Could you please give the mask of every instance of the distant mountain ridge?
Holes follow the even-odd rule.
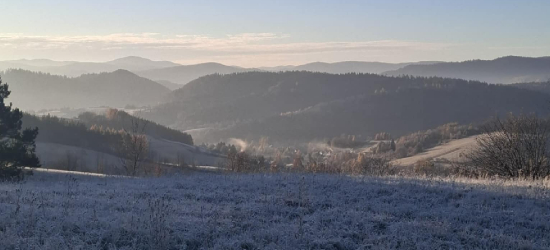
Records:
[[[536,58],[512,56],[508,56],[490,60],[475,60],[459,62],[447,62],[428,65],[409,65],[400,69],[384,72],[385,75],[397,76],[401,75],[422,76],[426,77],[435,76],[453,78],[458,78],[468,80],[476,80],[491,83],[500,83],[507,84],[523,82],[540,82],[550,80],[550,57],[540,57]]]
[[[9,64],[11,63],[15,65],[26,65],[36,67],[49,67],[62,66],[74,63],[77,63],[74,61],[56,61],[48,59],[21,59],[19,60],[14,60],[4,61],[0,62],[1,63]]]
[[[24,110],[35,110],[61,108],[67,107],[74,108],[80,108],[104,106],[117,107],[122,107],[126,105],[134,105],[138,106],[153,105],[161,101],[171,90],[151,80],[138,76],[131,72],[124,70],[118,70],[110,73],[86,74],[75,78],[28,71],[20,70],[8,70],[4,72],[0,72],[3,82],[9,84],[12,94],[8,100]]]
[[[181,65],[179,64],[168,61],[155,61],[148,59],[140,57],[134,56],[130,56],[121,58],[106,62],[108,64],[114,65],[120,69],[125,69],[131,71],[135,71],[151,69],[173,67]]]
[[[417,62],[393,63],[358,61],[347,61],[331,63],[321,62],[316,62],[300,65],[288,65],[272,67],[248,68],[233,66],[212,62],[189,65],[182,65],[168,61],[156,61],[135,56],[129,56],[110,61],[101,62],[54,61],[46,59],[0,61],[0,71],[12,68],[41,72],[72,77],[92,73],[111,72],[119,69],[123,69],[133,72],[138,75],[158,82],[171,89],[177,89],[191,81],[203,76],[213,74],[228,74],[255,71],[268,71],[272,72],[287,71],[305,71],[335,74],[358,73],[383,74],[393,76],[407,75],[428,77],[433,76],[471,80],[477,80],[490,83],[497,83],[538,82],[550,80],[550,57],[542,57],[536,58],[512,56],[503,57],[492,60],[474,60],[458,62],[423,61]]]
[[[359,73],[370,73],[379,74],[383,72],[396,69],[413,64],[431,64],[435,62],[396,63],[398,64],[374,62],[346,61],[344,62],[331,63],[317,62],[294,66],[289,65],[284,66],[253,68],[244,68],[233,66],[229,66],[217,63],[205,63],[193,65],[184,65],[167,68],[155,69],[135,72],[139,75],[157,81],[167,81],[184,85],[191,81],[203,76],[213,74],[226,74],[256,71],[268,71],[272,72],[287,71],[303,71],[318,72],[334,74]]]
[[[242,72],[253,71],[257,71],[257,69],[250,69],[232,66],[229,66],[218,63],[204,63],[192,65],[183,65],[165,68],[145,70],[146,71],[137,71],[136,74],[149,79],[157,81],[167,81],[183,85],[193,80],[206,75],[215,74],[226,74]]]
[[[251,71],[258,71],[259,69],[229,66],[214,62],[189,65],[183,65],[168,61],[155,61],[145,58],[134,56],[129,56],[105,62],[86,62],[64,61],[55,61],[47,59],[19,60],[0,61],[0,71],[4,71],[10,69],[20,69],[57,75],[71,77],[77,77],[86,74],[94,74],[108,72],[112,72],[121,69],[133,72],[141,76],[158,82],[170,89],[176,89],[199,77],[211,74],[224,74]]]
[[[263,67],[262,70],[271,71],[306,71],[327,73],[334,74],[357,73],[362,73],[379,74],[387,71],[394,70],[410,65],[419,64],[434,64],[440,62],[432,61],[421,62],[399,63],[368,62],[360,61],[345,61],[341,62],[330,63],[322,62],[315,62],[302,65],[294,66]]]
[[[184,85],[193,80],[205,75],[214,74],[226,74],[253,71],[305,71],[329,73],[334,74],[357,73],[371,73],[380,74],[380,73],[401,68],[408,65],[417,64],[432,64],[437,62],[390,63],[376,62],[347,61],[332,63],[316,62],[300,65],[291,65],[271,67],[251,68],[224,65],[219,63],[211,62],[189,65],[183,65],[168,61],[153,61],[149,59],[135,56],[129,56],[105,62],[54,61],[48,59],[20,60],[0,61],[0,70],[15,69],[22,69],[72,77],[79,76],[83,74],[107,72],[111,72],[121,68],[158,82],[166,86],[171,89],[176,89],[182,86],[176,86],[170,83],[175,83],[180,85]]]
[[[24,59],[20,60],[0,61],[0,72],[9,69],[22,69],[27,70],[71,77],[76,77],[85,74],[111,72],[120,69],[131,71],[138,71],[142,70],[178,66],[179,64],[167,61],[153,61],[149,59],[134,56],[130,56],[106,62],[87,62],[65,61],[55,61],[47,59],[40,59],[28,60]]]

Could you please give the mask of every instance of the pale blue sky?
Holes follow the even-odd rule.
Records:
[[[168,1],[136,1],[98,0],[94,1],[26,0],[2,0],[0,4],[0,60],[24,58],[49,58],[59,60],[101,61],[129,55],[143,56],[159,60],[171,60],[183,63],[214,61],[241,66],[268,66],[284,64],[298,64],[313,61],[339,61],[350,60],[395,62],[408,61],[435,60],[457,61],[477,58],[488,59],[507,55],[550,56],[550,1],[543,0],[533,1],[480,0],[440,1],[423,0],[409,1],[308,1]]]

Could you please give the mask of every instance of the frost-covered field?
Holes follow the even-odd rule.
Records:
[[[284,174],[268,175],[227,175],[203,173],[169,178],[141,179],[58,174],[41,172],[22,183],[0,183],[0,249],[390,249],[550,249],[550,183],[423,179],[391,178],[358,178],[341,176]]]

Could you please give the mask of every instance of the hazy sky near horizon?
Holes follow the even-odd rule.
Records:
[[[328,1],[324,0],[276,1],[186,1],[166,0],[148,1],[98,0],[92,1],[70,0],[0,0],[0,60],[45,58],[57,60],[102,61],[133,55],[158,60],[168,60],[186,64],[214,61],[226,64],[250,67],[300,64],[315,61],[372,61],[397,62],[441,60],[446,61],[458,61],[472,59],[490,59],[508,55],[531,56],[550,56],[550,1],[544,0],[511,1],[507,0],[420,0],[372,1],[364,0]]]

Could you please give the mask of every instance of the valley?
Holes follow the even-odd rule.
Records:
[[[0,250],[219,250],[375,250],[550,249],[550,31],[550,1],[533,0],[435,1],[422,0],[384,1],[264,1],[209,1],[7,0],[0,3]]]

